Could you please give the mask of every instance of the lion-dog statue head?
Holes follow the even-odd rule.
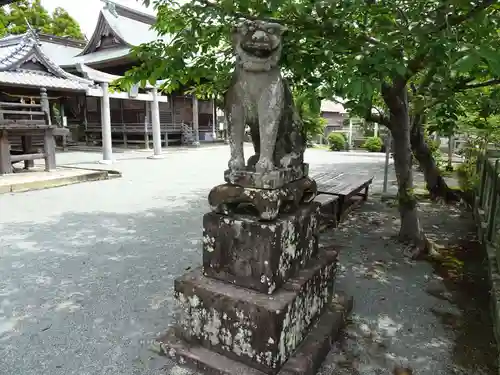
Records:
[[[238,63],[244,70],[253,71],[268,71],[278,66],[281,55],[282,47],[282,36],[286,28],[280,24],[257,20],[253,21],[249,20],[244,20],[233,29],[233,41]]]

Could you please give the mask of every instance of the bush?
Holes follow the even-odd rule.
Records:
[[[371,152],[379,152],[382,150],[383,142],[381,138],[379,137],[371,137],[366,140],[362,146],[364,148]]]
[[[476,173],[476,165],[467,161],[458,166],[457,171],[457,175],[460,187],[464,192],[471,192],[479,186],[479,177]]]
[[[331,132],[328,136],[328,142],[331,150],[334,151],[341,151],[346,149],[346,140],[342,133]]]

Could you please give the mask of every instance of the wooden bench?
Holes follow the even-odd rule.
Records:
[[[148,146],[151,146],[153,142],[152,138],[153,136],[151,125],[146,129],[144,124],[111,124],[111,131],[112,135],[121,135],[121,139],[124,146],[126,147],[130,144],[143,144]],[[175,142],[169,138],[168,135],[176,132],[181,133],[181,124],[170,124],[162,123],[160,126],[160,130],[162,141],[161,140],[162,146],[168,146],[167,144]],[[94,137],[93,135],[102,135],[102,129],[100,124],[92,123],[94,124],[88,124],[85,133],[86,144],[88,145],[91,140],[97,139],[101,140],[101,137]],[[143,136],[143,139],[131,138],[130,135],[138,135]]]
[[[352,209],[368,199],[369,188],[373,180],[373,176],[368,178],[354,175],[344,175],[344,177],[340,183],[334,186],[327,186],[319,187],[319,192],[326,194],[336,195],[339,199],[338,203],[339,209],[338,221],[340,222]]]
[[[364,177],[346,173],[339,173],[331,171],[310,176],[316,181],[318,188],[318,199],[322,202],[322,206],[332,205],[336,205],[336,212],[331,214],[336,214],[337,224],[359,203],[368,199],[369,187],[373,181],[373,177]],[[328,196],[335,197],[329,202],[327,198],[321,196]],[[329,210],[329,208],[324,208],[324,210]],[[325,212],[327,215],[329,212]]]
[[[320,229],[323,230],[329,227],[333,227],[334,228],[338,226],[339,208],[338,201],[339,203],[339,197],[337,196],[325,194],[319,194],[315,197],[314,202],[320,203]]]
[[[50,125],[28,125],[9,123],[0,120],[0,175],[11,173],[13,172],[12,164],[18,162],[24,161],[25,168],[27,169],[34,166],[34,159],[45,159],[45,170],[50,171],[56,169],[55,154],[55,141],[53,133],[54,127]],[[43,152],[34,152],[32,145],[32,136],[43,135],[44,141]],[[11,148],[9,140],[10,136],[21,136],[22,151],[11,153]]]

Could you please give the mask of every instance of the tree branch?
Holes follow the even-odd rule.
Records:
[[[226,15],[236,18],[242,18],[255,21],[256,20],[260,20],[273,23],[278,23],[282,24],[286,23],[283,20],[275,18],[263,17],[254,16],[250,14],[236,11],[227,11],[221,8],[219,5],[208,0],[196,0],[208,8],[211,8],[220,11]]]
[[[205,6],[209,8],[215,9],[229,16],[236,18],[241,18],[255,21],[256,20],[266,21],[266,22],[282,24],[283,25],[297,26],[294,22],[289,20],[271,17],[256,16],[246,13],[235,11],[227,11],[223,9],[217,4],[209,0],[196,0]],[[358,36],[362,41],[370,43],[377,45],[384,45],[384,43],[372,36],[360,33]],[[305,28],[312,25],[318,26],[319,29],[325,30],[325,24],[319,24],[316,19],[310,18],[309,19],[310,22],[300,25]]]
[[[471,89],[486,87],[500,84],[500,79],[496,78],[494,79],[490,79],[490,80],[478,83],[470,84],[466,84],[461,87],[457,87],[458,90],[463,91]]]
[[[385,115],[381,113],[377,114],[372,113],[372,107],[367,113],[365,116],[365,120],[369,122],[376,123],[383,125],[389,128],[390,128],[390,123],[389,118]]]
[[[478,4],[466,13],[459,15],[453,15],[446,17],[445,21],[438,25],[435,29],[430,31],[427,35],[433,35],[443,31],[448,28],[457,26],[468,20],[489,7],[497,3],[498,0],[484,0]],[[425,50],[419,53],[411,60],[409,62],[407,66],[407,72],[404,77],[404,84],[422,69],[424,68],[427,61],[430,50],[430,48],[425,48]]]

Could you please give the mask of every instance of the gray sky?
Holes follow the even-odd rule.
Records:
[[[80,23],[83,32],[90,38],[94,29],[98,18],[99,12],[103,5],[102,0],[41,0],[42,5],[51,13],[56,7],[61,7],[67,10],[70,15]],[[115,0],[115,2],[123,4],[132,8],[140,9],[145,12],[152,13],[152,10],[147,9],[142,6],[142,1],[132,0]]]

